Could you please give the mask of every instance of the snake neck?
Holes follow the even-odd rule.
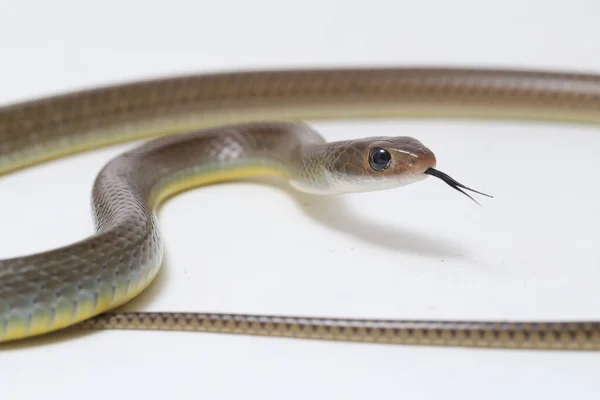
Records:
[[[324,139],[304,123],[270,122],[225,126],[190,134],[165,137],[123,154],[109,162],[98,175],[94,185],[93,207],[97,230],[101,230],[127,222],[132,218],[139,220],[140,213],[146,215],[149,224],[152,220],[153,211],[168,198],[182,191],[205,185],[254,177],[273,176],[287,180],[301,190],[310,191],[326,184],[326,176],[319,160],[326,148]],[[133,206],[128,209],[121,208],[119,203],[125,201]]]

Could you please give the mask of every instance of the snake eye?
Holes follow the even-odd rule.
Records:
[[[370,151],[369,157],[369,162],[371,167],[376,171],[382,171],[388,168],[391,163],[392,159],[390,154],[387,150],[380,148],[375,148]]]

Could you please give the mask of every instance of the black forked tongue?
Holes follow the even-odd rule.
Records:
[[[460,183],[448,175],[440,171],[433,168],[429,168],[424,173],[435,177],[440,179],[453,188],[458,191],[462,193],[468,197],[476,203],[479,204],[474,198],[461,189],[464,189],[488,197],[493,198],[493,196],[477,191],[466,186]]]

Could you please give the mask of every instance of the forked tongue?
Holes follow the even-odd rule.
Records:
[[[476,200],[462,189],[464,189],[493,199],[493,196],[486,194],[470,188],[460,183],[448,175],[440,171],[433,168],[428,168],[424,173],[435,177],[440,179],[450,186],[454,189],[462,193],[479,205],[480,205]]]

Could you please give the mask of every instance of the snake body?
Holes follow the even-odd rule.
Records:
[[[436,164],[434,153],[417,140],[409,137],[377,137],[329,143],[299,120],[381,117],[446,117],[556,120],[580,123],[600,123],[600,76],[534,71],[433,68],[368,68],[360,69],[287,70],[219,73],[149,80],[90,89],[0,107],[0,173],[7,173],[69,154],[133,140],[157,138],[110,161],[97,176],[92,194],[96,233],[81,241],[50,251],[0,261],[0,342],[26,338],[73,326],[85,329],[152,329],[185,330],[388,343],[517,348],[600,349],[600,322],[385,321],[191,313],[107,313],[138,295],[151,283],[160,268],[163,251],[155,211],[165,199],[187,188],[251,176],[275,175],[288,180],[296,189],[319,194],[344,193],[385,189],[419,181]],[[384,169],[373,168],[376,151],[384,151],[389,157]]]

